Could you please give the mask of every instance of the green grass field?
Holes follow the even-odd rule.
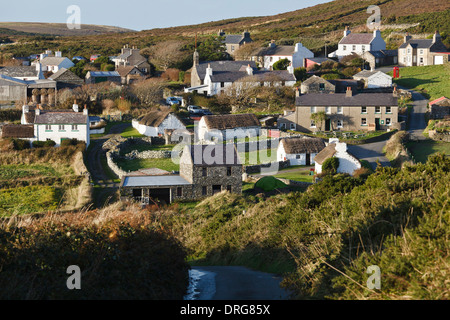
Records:
[[[287,179],[289,180],[305,182],[313,182],[313,177],[310,173],[309,168],[308,170],[302,169],[299,166],[298,170],[293,171],[292,168],[281,170],[280,171],[277,175],[274,175],[275,178]]]
[[[450,143],[442,142],[438,142],[431,140],[426,140],[419,142],[408,142],[406,145],[407,149],[410,151],[415,161],[418,162],[424,163],[427,161],[428,157],[436,153],[441,152],[450,157]]]
[[[145,137],[145,136],[141,134],[134,128],[130,126],[131,127],[127,127],[121,134],[121,136],[125,138],[136,137]]]
[[[277,151],[277,149],[266,149],[268,150],[263,150],[247,152],[240,152],[239,155],[241,162],[245,165],[256,165],[260,164],[273,162],[276,161]]]
[[[117,163],[120,168],[125,171],[136,171],[140,169],[151,168],[157,168],[168,171],[179,171],[179,164],[174,163],[171,158],[164,158],[160,159],[144,159],[122,160],[118,160]]]
[[[400,68],[400,79],[394,79],[394,82],[401,86],[421,92],[424,96],[430,100],[434,100],[443,96],[450,97],[450,64],[444,64],[446,65],[426,66],[410,67]],[[388,74],[392,75],[392,71]]]

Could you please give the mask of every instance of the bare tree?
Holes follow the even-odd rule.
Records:
[[[257,42],[250,42],[240,47],[236,52],[235,50],[234,56],[236,60],[246,60],[248,61],[252,59],[252,57],[257,56],[259,52],[261,49],[261,43]]]
[[[140,104],[148,106],[158,104],[163,100],[163,90],[168,86],[167,82],[162,79],[156,78],[150,78],[150,79],[137,82],[132,84],[129,88],[127,95],[131,100],[136,102]]]
[[[185,53],[180,50],[184,44],[184,42],[175,40],[171,40],[169,41],[161,42],[147,49],[145,49],[145,53],[149,55],[151,62],[162,70],[165,71],[176,63],[181,61],[185,57]]]

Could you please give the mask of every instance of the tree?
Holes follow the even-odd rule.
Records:
[[[287,69],[291,63],[292,62],[288,59],[287,58],[279,60],[273,64],[273,70],[287,70]]]
[[[261,47],[261,43],[257,42],[251,42],[242,46],[237,50],[234,52],[234,56],[235,60],[242,60],[247,61],[251,60],[253,56],[257,55],[257,50]]]
[[[308,76],[306,68],[302,67],[297,67],[299,68],[294,69],[294,74],[296,78],[297,81],[305,81],[308,77]]]
[[[317,112],[310,115],[311,119],[312,120],[317,124],[315,125],[319,125],[320,132],[322,129],[322,123],[326,121],[327,117],[326,113],[323,111],[319,111],[321,112]]]
[[[325,160],[322,165],[322,171],[327,174],[331,174],[333,175],[337,173],[337,170],[339,166],[339,159],[335,157],[332,157]]]
[[[186,55],[186,53],[181,51],[184,44],[182,41],[175,40],[171,40],[156,44],[156,45],[151,47],[147,50],[150,57],[150,61],[161,70],[165,71],[177,63],[181,62]]]

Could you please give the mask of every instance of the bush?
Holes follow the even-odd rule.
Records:
[[[41,148],[45,146],[45,141],[33,141],[32,144],[33,147],[36,148]]]
[[[288,59],[287,58],[279,60],[273,64],[273,70],[287,70],[287,69],[291,63],[292,62]]]
[[[323,74],[321,77],[326,80],[334,80],[339,79],[342,77],[337,73],[326,73],[328,74]]]
[[[322,171],[328,174],[336,174],[339,166],[339,159],[335,157],[332,157],[325,160],[322,166]]]
[[[54,147],[56,144],[56,142],[52,140],[47,140],[44,142],[44,146],[47,147]]]
[[[17,139],[12,139],[14,146],[14,150],[20,151],[21,150],[29,149],[31,146],[30,147],[30,142],[29,140]]]
[[[73,139],[68,139],[62,140],[60,146],[63,147],[71,146],[75,146],[77,145],[79,141],[75,138],[71,138]]]

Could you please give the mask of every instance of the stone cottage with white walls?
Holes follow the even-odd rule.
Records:
[[[277,152],[277,161],[289,161],[291,166],[301,165],[305,165],[307,166],[315,164],[314,159],[318,153],[319,153],[326,147],[325,143],[322,139],[318,138],[288,138],[282,139],[278,145]]]
[[[344,31],[344,36],[338,44],[338,50],[329,54],[328,57],[331,58],[336,58],[340,59],[344,57],[349,55],[356,54],[361,55],[368,51],[373,51],[386,50],[386,43],[382,37],[379,29],[374,30],[373,33],[352,33],[347,26]]]
[[[339,142],[337,139],[330,139],[328,146],[321,151],[314,159],[315,163],[315,170],[316,174],[322,173],[322,166],[325,161],[326,160],[332,157],[339,158],[339,166],[336,173],[345,173],[353,175],[354,171],[360,169],[362,166],[360,161],[354,156],[350,154],[347,150],[347,144]]]
[[[388,88],[392,87],[393,84],[392,77],[385,73],[380,71],[375,71],[363,70],[353,76],[353,79],[363,81],[365,85],[365,88],[371,89],[382,88]]]
[[[179,118],[179,117],[168,109],[163,111],[161,110],[155,110],[148,113],[136,119],[132,119],[132,125],[140,134],[152,137],[163,136],[166,129],[167,130],[186,130],[186,126]]]
[[[207,115],[202,117],[199,122],[197,128],[198,140],[203,141],[224,141],[232,139],[239,139],[247,137],[255,137],[260,135],[261,125],[255,114],[227,114],[225,115]]]
[[[75,102],[72,109],[64,110],[59,109],[55,110],[42,110],[39,106],[33,110],[30,110],[29,106],[25,105],[23,107],[23,112],[21,121],[22,125],[33,125],[34,129],[34,138],[29,140],[43,141],[52,140],[59,146],[63,140],[70,139],[76,139],[79,141],[84,141],[87,148],[90,143],[90,126],[88,112],[86,108],[79,112],[78,105],[77,105]]]
[[[290,61],[294,69],[300,67],[305,67],[305,58],[314,58],[314,53],[300,43],[296,43],[294,46],[276,45],[273,40],[268,47],[262,48],[257,51],[251,59],[257,62],[263,69],[268,70],[273,70],[273,64],[280,60],[287,59]]]
[[[40,59],[32,64],[39,64],[39,62],[42,66],[42,71],[55,73],[59,71],[59,70],[63,68],[68,69],[75,66],[75,65],[71,60],[66,57],[63,57],[61,52],[60,51],[56,51],[54,55],[53,55],[51,51],[46,51],[46,53],[40,55]]]

